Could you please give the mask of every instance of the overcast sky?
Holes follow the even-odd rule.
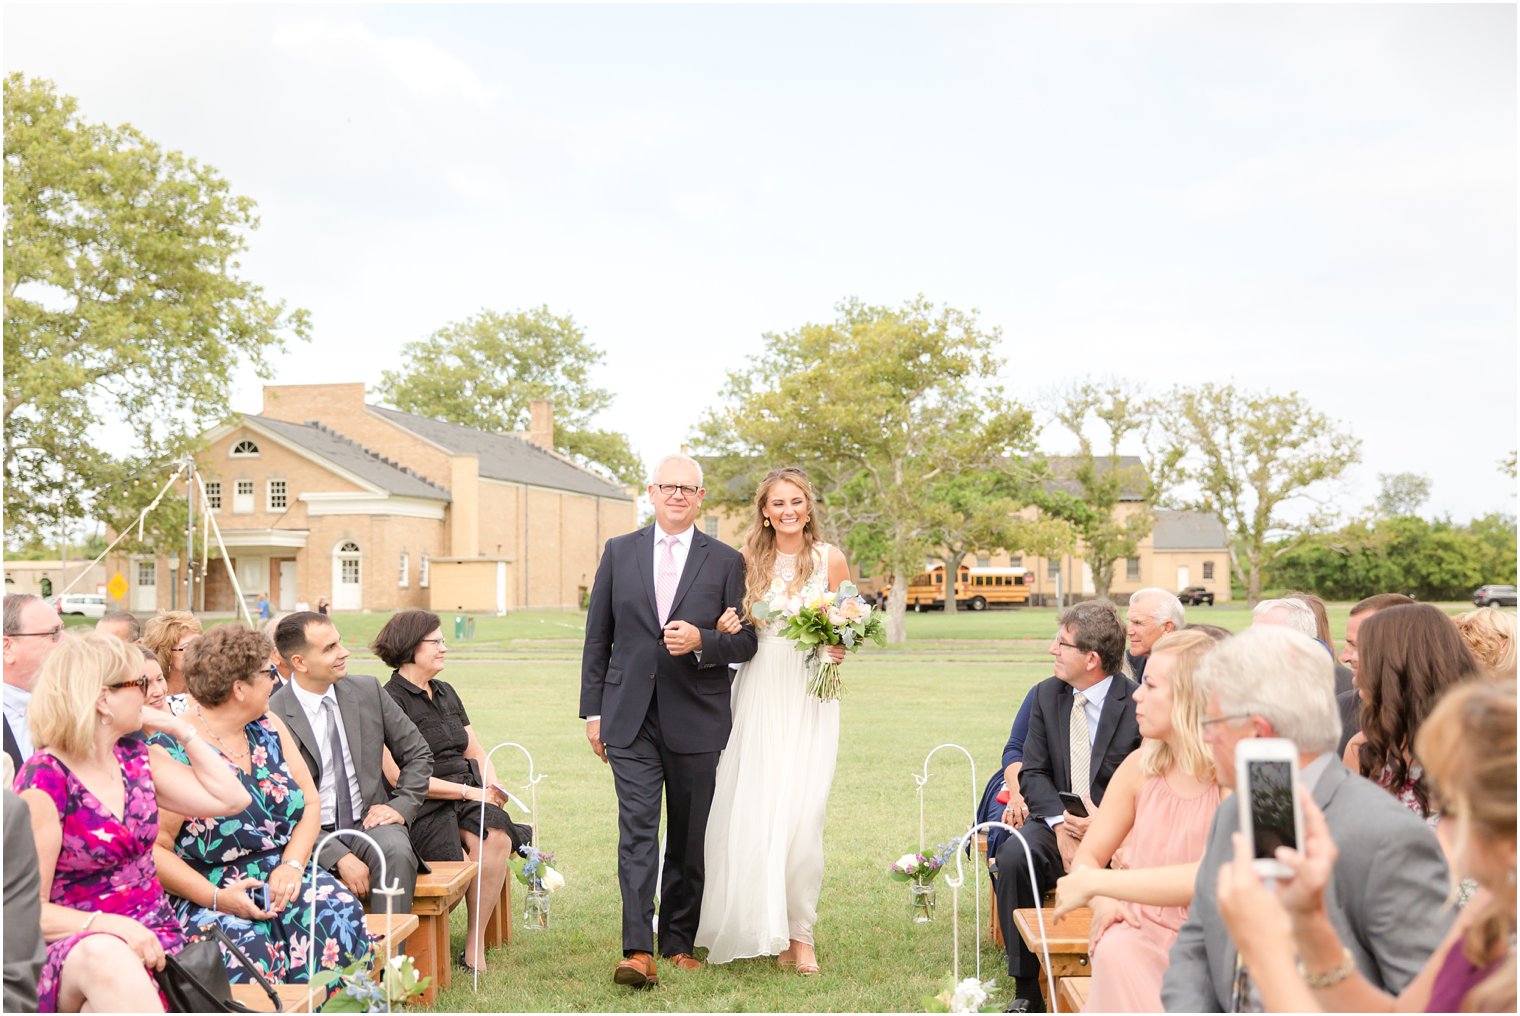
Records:
[[[5,70],[52,79],[93,120],[130,124],[216,168],[262,211],[243,270],[272,295],[313,312],[314,340],[277,361],[278,382],[377,381],[407,343],[479,310],[538,306],[573,315],[608,356],[599,379],[617,398],[603,425],[628,432],[647,463],[679,444],[766,333],[830,318],[842,297],[895,305],[920,292],[1002,327],[1008,390],[1026,399],[1086,373],[1113,374],[1155,386],[1215,380],[1301,394],[1364,440],[1363,457],[1336,501],[1348,513],[1374,499],[1378,473],[1416,471],[1433,478],[1432,511],[1466,517],[1515,507],[1514,485],[1496,465],[1516,444],[1516,30],[1514,6],[555,6],[5,6]],[[242,369],[236,409],[259,411],[259,380]],[[1045,449],[1066,450],[1053,430]]]

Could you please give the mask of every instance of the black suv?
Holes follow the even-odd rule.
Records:
[[[1215,599],[1215,594],[1201,586],[1188,586],[1177,594],[1179,599],[1183,604],[1195,606],[1202,604],[1214,605]]]
[[[1517,606],[1517,588],[1513,585],[1484,585],[1475,590],[1473,597],[1473,603],[1477,606]]]

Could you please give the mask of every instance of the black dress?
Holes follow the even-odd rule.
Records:
[[[470,722],[461,699],[448,683],[435,679],[430,682],[431,696],[398,673],[394,671],[385,688],[416,726],[432,750],[434,761],[433,777],[478,788],[484,784],[476,763],[462,755],[469,742],[466,727]],[[459,830],[479,835],[482,808],[478,801],[426,799],[409,827],[411,842],[423,861],[456,861],[465,859]],[[529,839],[527,827],[514,823],[504,809],[487,803],[484,812],[486,830],[505,830],[511,839],[513,852]]]

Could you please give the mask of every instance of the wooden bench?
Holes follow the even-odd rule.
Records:
[[[1059,999],[1057,1012],[1065,1012],[1080,1013],[1085,1011],[1091,984],[1091,977],[1065,977],[1058,982],[1057,987]]]
[[[418,931],[412,938],[411,954],[419,976],[431,975],[433,980],[429,987],[419,998],[420,1004],[432,1006],[439,990],[449,987],[452,982],[452,963],[450,955],[450,914],[454,906],[462,901],[475,874],[475,865],[465,861],[430,861],[431,873],[418,873],[411,914],[421,922]]]
[[[274,987],[280,999],[283,1012],[303,1013],[315,1011],[307,1004],[309,987],[305,984],[278,984]],[[231,986],[233,999],[255,1012],[271,1012],[275,1011],[263,989],[258,984],[235,984]],[[315,1004],[319,1008],[326,1000],[326,990],[318,990],[314,995]]]
[[[378,972],[392,956],[405,951],[397,948],[405,943],[420,926],[420,919],[414,914],[408,913],[393,916],[390,920],[390,938],[386,938],[387,917],[383,914],[366,914],[366,928],[372,939],[375,956],[374,968]]]
[[[1045,945],[1050,953],[1050,975],[1058,979],[1069,977],[1085,977],[1090,974],[1088,946],[1091,922],[1090,908],[1080,908],[1066,915],[1059,921],[1052,920],[1051,909],[1044,910]],[[1043,966],[1043,959],[1040,912],[1033,908],[1015,910],[1014,918],[1016,929],[1026,945]],[[1046,971],[1042,969],[1040,975],[1040,988],[1048,1011],[1053,1010],[1056,1000],[1050,998]]]

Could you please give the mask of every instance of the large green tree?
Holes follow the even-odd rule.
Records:
[[[904,611],[907,585],[944,534],[942,514],[931,494],[950,477],[1003,468],[1006,456],[1028,452],[1035,431],[1029,412],[1009,401],[996,382],[1001,363],[995,352],[1000,331],[979,326],[975,313],[934,306],[921,295],[897,307],[868,305],[854,299],[840,303],[832,322],[806,324],[785,333],[764,335],[762,348],[746,367],[729,375],[720,406],[703,419],[696,439],[709,461],[707,487],[720,495],[736,476],[753,482],[757,470],[790,463],[805,467],[825,501],[828,524],[857,562],[878,565],[894,578],[887,622],[890,641],[905,639]]]
[[[1092,572],[1095,596],[1103,600],[1109,598],[1116,562],[1131,557],[1155,525],[1151,506],[1156,496],[1150,476],[1142,466],[1124,464],[1120,445],[1140,439],[1152,424],[1153,404],[1139,389],[1117,381],[1081,380],[1057,392],[1050,400],[1053,418],[1077,441],[1077,454],[1063,459],[1057,478],[1075,486],[1075,492],[1088,510],[1072,520],[1082,545],[1081,553]],[[1135,498],[1127,510],[1119,511],[1128,494]]]
[[[1177,481],[1194,486],[1198,496],[1186,505],[1218,513],[1232,537],[1231,563],[1234,576],[1246,589],[1250,605],[1260,601],[1264,565],[1294,546],[1285,536],[1302,537],[1327,527],[1327,513],[1315,508],[1292,520],[1282,510],[1293,503],[1312,499],[1318,486],[1338,478],[1360,455],[1360,442],[1294,392],[1283,395],[1239,390],[1233,384],[1176,388],[1166,401],[1171,439],[1165,457],[1174,464]]]
[[[398,409],[483,429],[506,432],[527,430],[531,401],[549,399],[555,412],[554,448],[583,464],[599,467],[623,483],[637,485],[643,481],[642,465],[625,434],[593,428],[593,419],[612,404],[612,393],[591,383],[591,371],[605,358],[570,315],[558,316],[543,306],[534,309],[504,312],[484,310],[467,319],[444,326],[425,339],[407,344],[402,351],[403,368],[384,372],[378,391]]]
[[[266,298],[261,288],[241,276],[238,258],[247,248],[246,235],[260,224],[253,200],[235,194],[215,170],[152,141],[130,126],[108,126],[83,120],[73,98],[58,94],[50,82],[12,73],[4,84],[4,502],[8,538],[35,535],[68,518],[102,514],[102,495],[121,501],[120,481],[145,460],[164,461],[193,447],[195,434],[230,411],[234,367],[250,365],[267,377],[269,352],[308,335],[307,314]],[[125,430],[136,436],[135,464],[125,466],[101,450],[101,435]]]

